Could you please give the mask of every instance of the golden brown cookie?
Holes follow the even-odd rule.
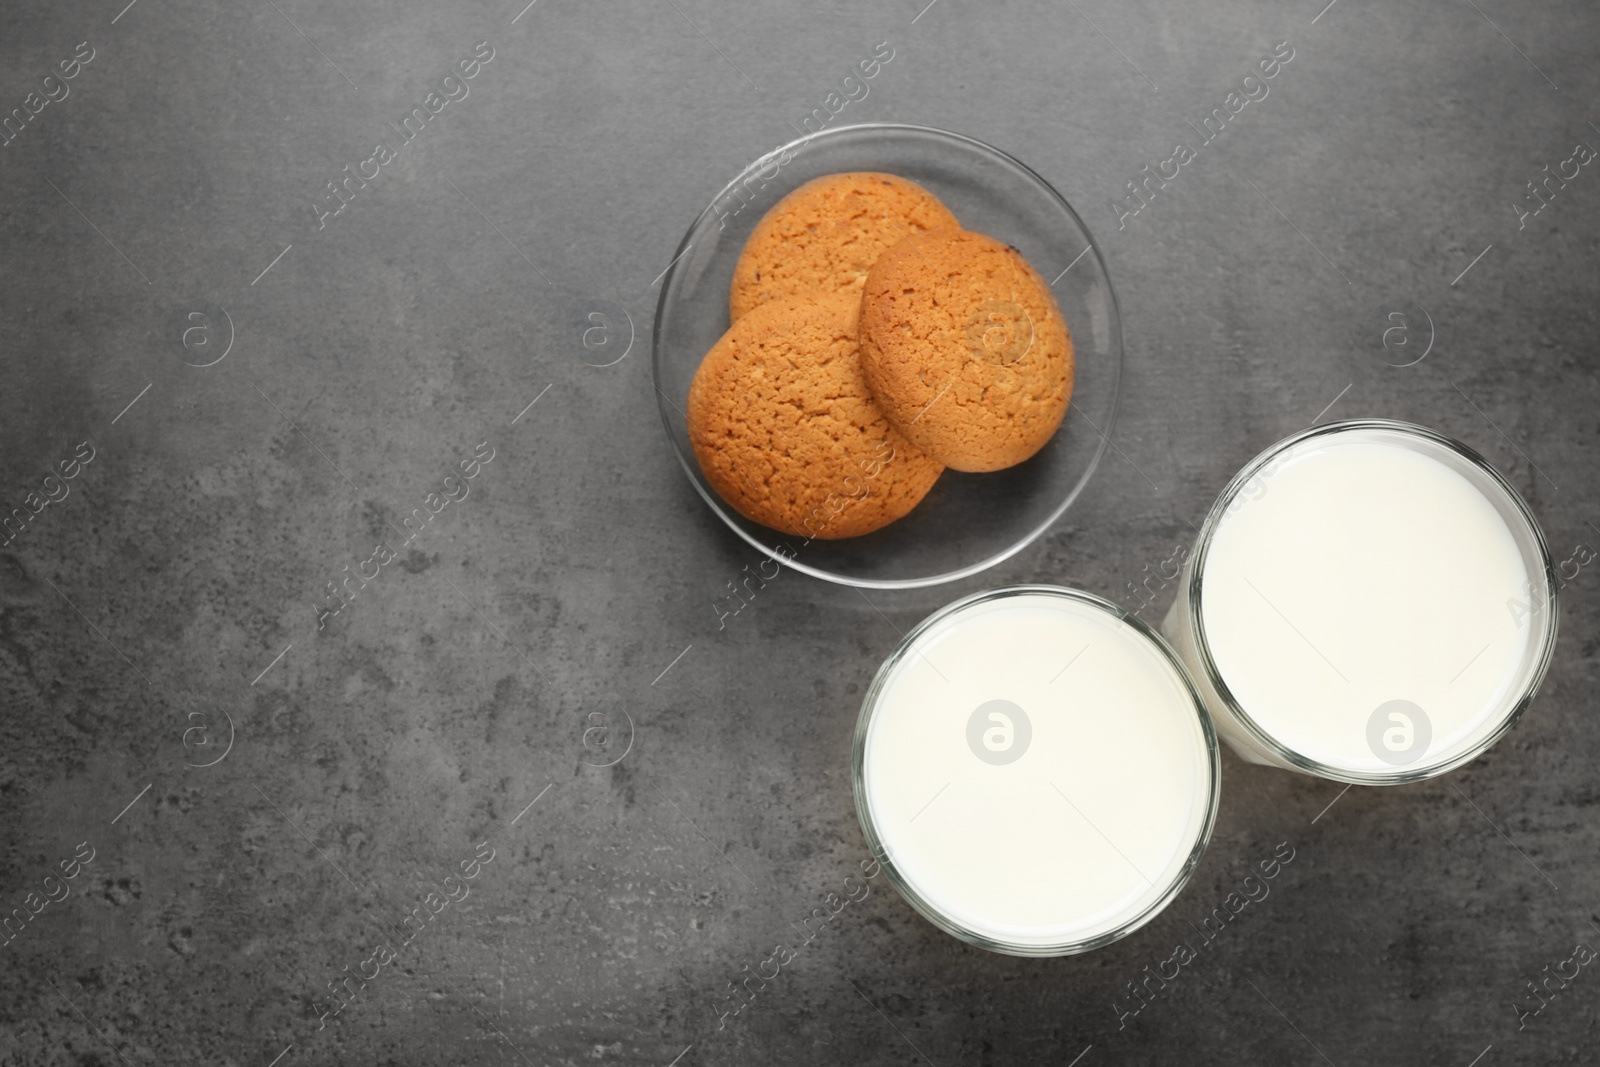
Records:
[[[1035,454],[1053,436],[1067,409],[1073,382],[1073,351],[1068,329],[1048,285],[1015,249],[982,234],[964,230],[946,230],[908,237],[885,252],[871,270],[864,288],[860,317],[862,365],[874,396],[887,418],[917,448],[952,469],[970,472],[993,471],[1019,463]]]
[[[905,515],[924,497],[942,472],[942,466],[918,452],[886,421],[871,397],[858,360],[857,300],[852,296],[776,301],[759,306],[734,324],[707,354],[690,385],[686,410],[692,446],[703,473],[722,498],[747,518],[777,530],[804,538],[835,539],[870,533]]]
[[[935,196],[909,180],[885,173],[854,172],[830,175],[811,180],[785,196],[757,223],[735,267],[730,288],[730,319],[736,321],[754,307],[771,300],[846,291],[859,293],[868,271],[883,251],[909,234],[942,228],[959,228],[959,222]]]

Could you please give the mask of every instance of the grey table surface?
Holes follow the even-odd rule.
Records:
[[[1080,1063],[1537,1064],[1595,1062],[1600,978],[1584,969],[1536,1015],[1526,987],[1600,939],[1595,770],[1597,568],[1569,562],[1557,655],[1531,713],[1489,754],[1448,777],[1400,789],[1354,789],[1223,758],[1222,810],[1204,863],[1171,908],[1123,942],[1080,957],[1030,961],[984,952],[936,931],[878,877],[733,1014],[731,995],[867,858],[849,787],[849,745],[862,690],[907,627],[960,594],[1022,581],[1073,585],[1138,606],[1127,585],[1172,553],[1246,458],[1314,421],[1369,414],[1426,423],[1483,451],[1526,496],[1561,561],[1600,546],[1597,292],[1600,174],[1574,146],[1600,146],[1600,10],[1572,0],[1044,3],[899,0],[847,5],[465,0],[447,5],[102,1],[8,4],[0,15],[0,106],[19,109],[0,155],[0,488],[29,521],[0,551],[0,901],[18,932],[0,947],[0,1063],[13,1064]],[[729,619],[716,606],[757,554],[728,532],[689,487],[657,418],[648,354],[657,281],[691,219],[741,166],[779,143],[881,41],[895,57],[835,122],[902,121],[962,131],[1017,155],[1079,207],[1100,241],[1121,301],[1127,358],[1116,444],[1075,506],[1040,541],[990,572],[951,586],[870,596],[787,572]],[[483,442],[494,457],[415,544],[319,629],[326,590]],[[1119,219],[1114,203],[1283,41],[1294,58],[1138,215]],[[1136,1016],[1127,991],[1281,845],[1293,863]],[[475,49],[493,57],[337,216],[326,188]],[[335,1015],[333,993],[419,905],[434,919]],[[590,311],[612,331],[581,343]]]

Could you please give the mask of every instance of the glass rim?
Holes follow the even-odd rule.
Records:
[[[1513,727],[1532,702],[1553,658],[1559,623],[1554,565],[1543,531],[1522,496],[1496,468],[1470,446],[1422,425],[1383,418],[1356,418],[1315,425],[1284,438],[1259,453],[1227,483],[1204,520],[1196,540],[1186,589],[1181,589],[1178,595],[1186,597],[1194,649],[1211,687],[1234,720],[1257,746],[1294,768],[1335,781],[1368,786],[1408,784],[1436,777],[1474,760],[1490,748]],[[1420,766],[1384,771],[1365,771],[1330,765],[1288,747],[1259,724],[1237,701],[1213,659],[1202,612],[1205,566],[1212,540],[1237,494],[1262,468],[1288,450],[1315,438],[1366,429],[1387,431],[1425,441],[1445,449],[1487,478],[1513,509],[1531,535],[1543,568],[1548,608],[1544,613],[1544,635],[1529,680],[1494,727],[1456,755]]]
[[[678,460],[698,494],[736,536],[782,566],[834,584],[867,589],[911,589],[946,584],[976,575],[1001,563],[1038,541],[1082,494],[1109,448],[1121,402],[1123,354],[1120,306],[1102,248],[1083,218],[1049,181],[1008,152],[975,138],[938,127],[892,122],[866,122],[841,125],[807,133],[761,155],[728,181],[697,215],[674,250],[673,257],[661,279],[652,329],[651,366],[659,413]],[[777,550],[782,541],[767,545],[722,514],[723,504],[703,486],[691,458],[675,445],[672,400],[661,390],[663,352],[660,340],[670,286],[698,231],[716,207],[751,174],[758,173],[785,152],[799,152],[814,141],[825,141],[864,131],[892,131],[927,135],[952,141],[995,157],[1025,174],[1065,211],[1083,233],[1105,286],[1110,310],[1111,358],[1108,414],[1103,427],[1094,430],[1099,439],[1084,471],[1059,505],[1012,544],[984,558],[944,573],[907,579],[854,578],[809,565]]]
[[[879,669],[863,698],[852,746],[852,786],[857,814],[870,851],[900,895],[922,916],[944,932],[982,948],[1014,956],[1049,957],[1080,954],[1116,941],[1146,925],[1171,903],[1193,875],[1211,839],[1220,806],[1220,751],[1218,738],[1205,702],[1187,669],[1165,639],[1154,629],[1110,600],[1080,590],[1045,584],[1015,585],[971,594],[938,609],[909,631]],[[885,685],[921,636],[948,618],[983,603],[1028,595],[1040,595],[1068,600],[1089,607],[1128,625],[1136,634],[1146,639],[1175,673],[1193,709],[1205,743],[1205,764],[1208,783],[1204,814],[1189,852],[1169,883],[1134,914],[1093,937],[1043,944],[1000,941],[960,924],[917,892],[897,867],[880,834],[865,796],[865,751],[868,732]]]

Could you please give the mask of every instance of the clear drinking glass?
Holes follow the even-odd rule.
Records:
[[[891,882],[912,907],[945,932],[986,949],[1025,957],[1081,953],[1117,940],[1148,922],[1175,897],[1199,863],[1215,822],[1219,787],[1217,735],[1187,672],[1160,635],[1118,606],[1088,593],[1049,586],[1024,586],[979,593],[943,607],[912,630],[879,671],[864,698],[854,740],[852,776],[857,811],[868,843]]]
[[[1244,759],[1354,784],[1389,786],[1429,778],[1470,762],[1503,736],[1526,710],[1548,668],[1558,631],[1557,578],[1543,534],[1528,507],[1509,482],[1470,447],[1424,427],[1390,420],[1362,419],[1324,424],[1293,435],[1258,455],[1228,483],[1209,514],[1178,580],[1178,596],[1161,627],[1202,692],[1220,735]],[[1250,595],[1262,598],[1256,612],[1263,625],[1288,627],[1306,647],[1301,708],[1263,702],[1252,708],[1236,691],[1250,685],[1251,661],[1236,651],[1249,639],[1244,632],[1219,633],[1208,595],[1220,603],[1226,594],[1207,569],[1219,531],[1234,516],[1249,522],[1248,508],[1287,490],[1273,480],[1286,465],[1336,449],[1369,444],[1419,455],[1465,480],[1503,522],[1527,582],[1506,596],[1485,592],[1463,634],[1474,632],[1446,657],[1431,639],[1447,628],[1427,615],[1467,587],[1513,557],[1505,554],[1442,576],[1422,571],[1403,597],[1368,588],[1385,565],[1383,537],[1440,545],[1452,536],[1448,529],[1431,542],[1397,513],[1391,527],[1374,537],[1350,536],[1341,550],[1306,554],[1300,566],[1345,576],[1347,584],[1324,596],[1328,610],[1282,611],[1269,574]],[[1501,665],[1480,687],[1482,700],[1469,699],[1450,687],[1472,667],[1492,671],[1493,662]],[[1498,641],[1493,661],[1471,656],[1479,636],[1489,636],[1480,656]],[[1218,641],[1232,650],[1234,677],[1219,662]],[[1438,698],[1432,714],[1413,698],[1424,691]],[[1315,525],[1336,531],[1340,516],[1329,512]],[[1351,614],[1348,604],[1371,600],[1371,611]],[[1373,633],[1410,635],[1384,645]],[[1284,582],[1294,582],[1284,567],[1266,562]],[[1255,662],[1256,673],[1273,671],[1275,665]],[[1429,521],[1421,511],[1413,511],[1414,526]],[[1444,682],[1459,660],[1462,671]],[[1299,724],[1315,720],[1315,734]],[[1329,621],[1360,619],[1360,626]],[[1429,475],[1417,487],[1427,492]]]

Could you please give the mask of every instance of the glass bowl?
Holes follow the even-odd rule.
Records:
[[[670,440],[696,491],[741,539],[794,570],[830,581],[866,588],[906,588],[952,581],[978,573],[1018,552],[1046,531],[1079,495],[1107,447],[1118,403],[1122,348],[1117,304],[1102,256],[1083,221],[1053,188],[1025,165],[991,146],[955,133],[925,127],[875,123],[834,128],[793,141],[753,162],[719,192],[686,233],[662,282],[654,329],[653,370],[660,411]],[[966,227],[1015,246],[1052,287],[1074,341],[1075,381],[1068,413],[1053,439],[1027,462],[990,474],[946,471],[923,501],[907,516],[867,536],[794,545],[797,539],[753,522],[722,500],[703,475],[691,447],[685,411],[689,386],[704,356],[729,327],[728,296],[734,266],[756,222],[780,199],[814,177],[848,171],[883,171],[916,181],[940,198]]]

